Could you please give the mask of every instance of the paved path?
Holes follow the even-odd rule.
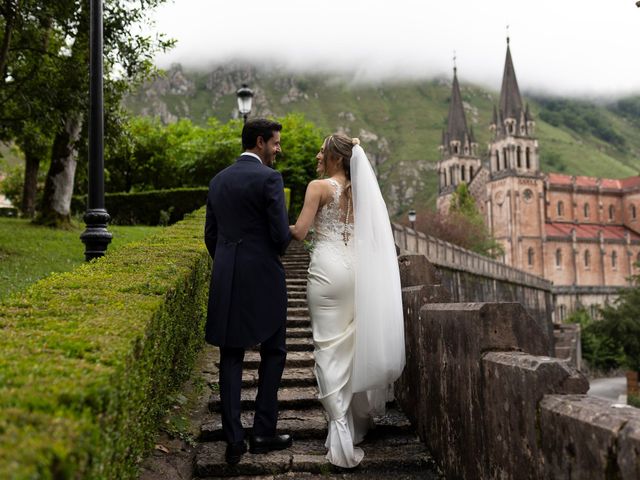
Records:
[[[620,396],[626,395],[626,377],[613,377],[609,378],[599,378],[590,380],[590,388],[587,393],[592,396],[601,398],[606,400],[610,400],[615,402],[619,401]]]
[[[433,461],[406,418],[394,405],[390,405],[386,417],[376,418],[376,426],[361,445],[365,452],[365,458],[359,467],[351,471],[334,468],[325,458],[324,442],[327,432],[327,422],[317,397],[316,381],[313,372],[313,349],[309,316],[306,300],[306,274],[310,257],[296,241],[289,249],[285,258],[289,299],[287,335],[288,355],[279,398],[281,408],[278,426],[279,431],[291,433],[295,443],[291,449],[262,455],[245,454],[237,466],[228,466],[224,459],[225,444],[222,438],[219,397],[214,393],[209,402],[209,412],[202,425],[194,463],[194,479],[209,479],[227,477],[250,479],[298,479],[317,478],[330,479],[345,478],[377,480],[388,479],[440,479]],[[254,351],[246,354],[242,399],[244,410],[243,423],[247,428],[251,425],[257,380],[258,352]]]

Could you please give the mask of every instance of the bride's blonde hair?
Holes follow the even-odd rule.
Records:
[[[324,151],[328,158],[336,159],[341,158],[343,163],[342,163],[347,179],[351,179],[350,160],[351,159],[353,146],[360,144],[359,138],[352,138],[345,135],[337,133],[329,136],[324,141]]]

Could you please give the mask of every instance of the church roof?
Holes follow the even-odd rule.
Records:
[[[584,224],[579,224],[564,222],[545,222],[545,232],[547,237],[571,237],[571,230],[575,228],[577,240],[588,239],[593,240],[598,238],[599,231],[602,231],[604,240],[624,240],[626,231],[629,233],[631,240],[640,240],[640,235],[624,226],[618,225]]]
[[[503,119],[510,118],[514,118],[519,122],[523,109],[523,104],[516,76],[509,45],[509,41],[507,38],[507,49],[499,106],[500,114]]]
[[[462,145],[465,141],[467,137],[471,142],[472,136],[468,129],[457,76],[457,69],[454,67],[454,74],[451,99],[449,109],[447,133],[448,135],[448,141],[459,141]]]
[[[575,182],[576,186],[587,187],[597,187],[599,183],[602,188],[621,190],[640,186],[640,176],[634,176],[621,179],[613,179],[583,176],[575,176]],[[573,184],[572,180],[573,176],[569,175],[554,173],[549,173],[547,176],[550,185],[556,185],[560,186]]]

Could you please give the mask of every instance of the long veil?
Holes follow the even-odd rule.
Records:
[[[351,167],[351,181],[353,190],[355,254],[355,349],[352,378],[353,392],[363,392],[375,390],[384,390],[400,376],[405,364],[404,324],[398,261],[388,213],[374,172],[364,151],[358,144],[352,148]]]

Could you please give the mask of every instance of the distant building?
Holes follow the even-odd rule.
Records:
[[[448,212],[451,196],[459,182],[466,182],[484,216],[491,233],[504,247],[504,263],[543,277],[553,282],[556,304],[554,319],[558,322],[580,306],[586,308],[595,316],[596,306],[615,298],[620,287],[628,286],[628,276],[640,272],[636,264],[640,259],[640,175],[624,179],[608,179],[541,172],[534,120],[527,105],[523,105],[507,39],[507,51],[499,104],[494,110],[491,128],[493,138],[485,155],[480,159],[472,131],[467,125],[455,68],[447,129],[443,133],[441,149],[442,157],[438,163],[439,185],[438,210],[443,213]]]

